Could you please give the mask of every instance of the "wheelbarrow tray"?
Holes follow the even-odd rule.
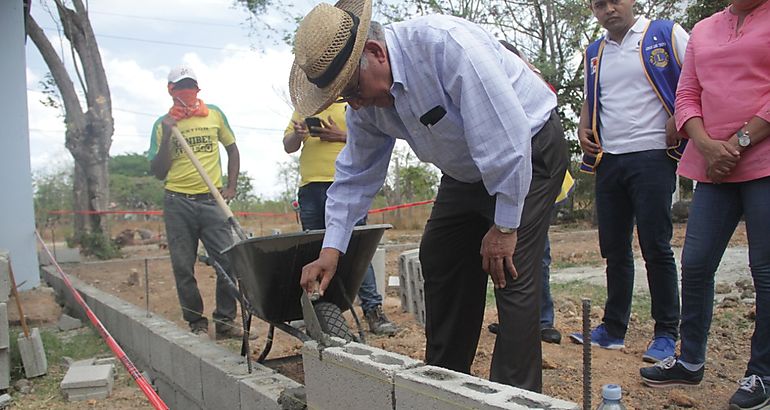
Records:
[[[241,241],[223,251],[230,259],[232,272],[238,279],[245,297],[251,305],[252,313],[264,321],[276,323],[302,319],[300,278],[303,267],[317,258],[321,249],[325,230],[313,230],[301,232],[253,238]],[[384,233],[391,225],[361,225],[354,228],[347,251],[340,258],[335,276],[329,285],[322,300],[336,304],[342,311],[347,310],[356,296],[372,258]]]

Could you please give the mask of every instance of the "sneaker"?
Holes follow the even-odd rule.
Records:
[[[192,326],[191,329],[191,333],[203,339],[208,339],[208,329],[209,328],[198,325],[196,326]]]
[[[551,327],[541,329],[541,339],[543,342],[556,344],[560,344],[562,336],[560,332],[556,328]]]
[[[611,350],[618,350],[625,347],[623,338],[617,338],[610,335],[606,330],[604,324],[601,324],[591,332],[591,345],[600,347]],[[583,344],[583,338],[582,333],[577,332],[570,335],[572,341],[578,344]]]
[[[218,321],[215,325],[216,330],[215,335],[216,340],[233,339],[242,340],[244,333],[240,325],[232,321]],[[257,340],[257,334],[253,332],[249,332],[249,340]]]
[[[705,365],[696,371],[691,371],[685,368],[674,356],[670,356],[650,367],[640,368],[640,373],[644,384],[650,387],[687,386],[699,384],[703,378]]]
[[[729,400],[729,406],[730,410],[749,409],[754,410],[761,409],[770,404],[770,386],[766,386],[762,378],[756,375],[752,375],[739,380],[739,388]]]
[[[674,339],[668,336],[657,336],[650,343],[647,350],[642,357],[644,362],[655,363],[664,360],[664,359],[675,355],[675,345],[676,343]]]
[[[381,304],[371,309],[364,311],[364,315],[368,323],[371,332],[378,335],[386,335],[391,336],[395,335],[398,329],[387,317],[382,309]]]
[[[493,334],[497,334],[499,326],[498,323],[492,323],[488,325],[488,328],[489,332]]]

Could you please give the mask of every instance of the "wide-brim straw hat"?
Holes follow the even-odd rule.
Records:
[[[292,66],[289,81],[290,96],[295,109],[302,116],[314,115],[330,106],[339,96],[356,71],[366,41],[371,20],[372,5],[371,0],[340,0],[334,5],[323,3],[318,5],[301,21],[296,35],[294,49],[295,59]],[[350,50],[350,42],[355,20],[350,14],[354,15],[358,20],[355,36],[349,56],[343,61],[346,44]],[[337,75],[333,76],[335,69],[327,70],[333,64],[342,65]],[[339,61],[334,61],[340,54]]]

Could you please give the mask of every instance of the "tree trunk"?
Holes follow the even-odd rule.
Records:
[[[73,9],[67,8],[61,0],[55,0],[66,38],[74,49],[73,56],[77,56],[76,68],[82,68],[83,73],[78,72],[79,82],[83,88],[87,110],[84,111],[74,85],[60,57],[42,30],[31,16],[27,16],[27,33],[42,55],[60,92],[65,110],[65,144],[75,160],[75,169],[73,181],[73,207],[75,211],[86,211],[86,214],[76,214],[74,222],[75,236],[78,237],[88,231],[98,233],[107,233],[105,218],[96,212],[107,210],[109,201],[109,185],[108,162],[114,123],[111,113],[111,96],[98,47],[88,16],[87,10],[81,0],[73,0]]]

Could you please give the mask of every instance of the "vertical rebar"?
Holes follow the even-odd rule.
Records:
[[[587,298],[582,298],[582,321],[583,353],[583,410],[591,410],[591,347],[590,320],[591,300]]]
[[[146,311],[146,317],[151,317],[151,315],[149,309],[149,291],[148,268],[148,260],[146,257],[144,260],[144,279],[145,289]]]

